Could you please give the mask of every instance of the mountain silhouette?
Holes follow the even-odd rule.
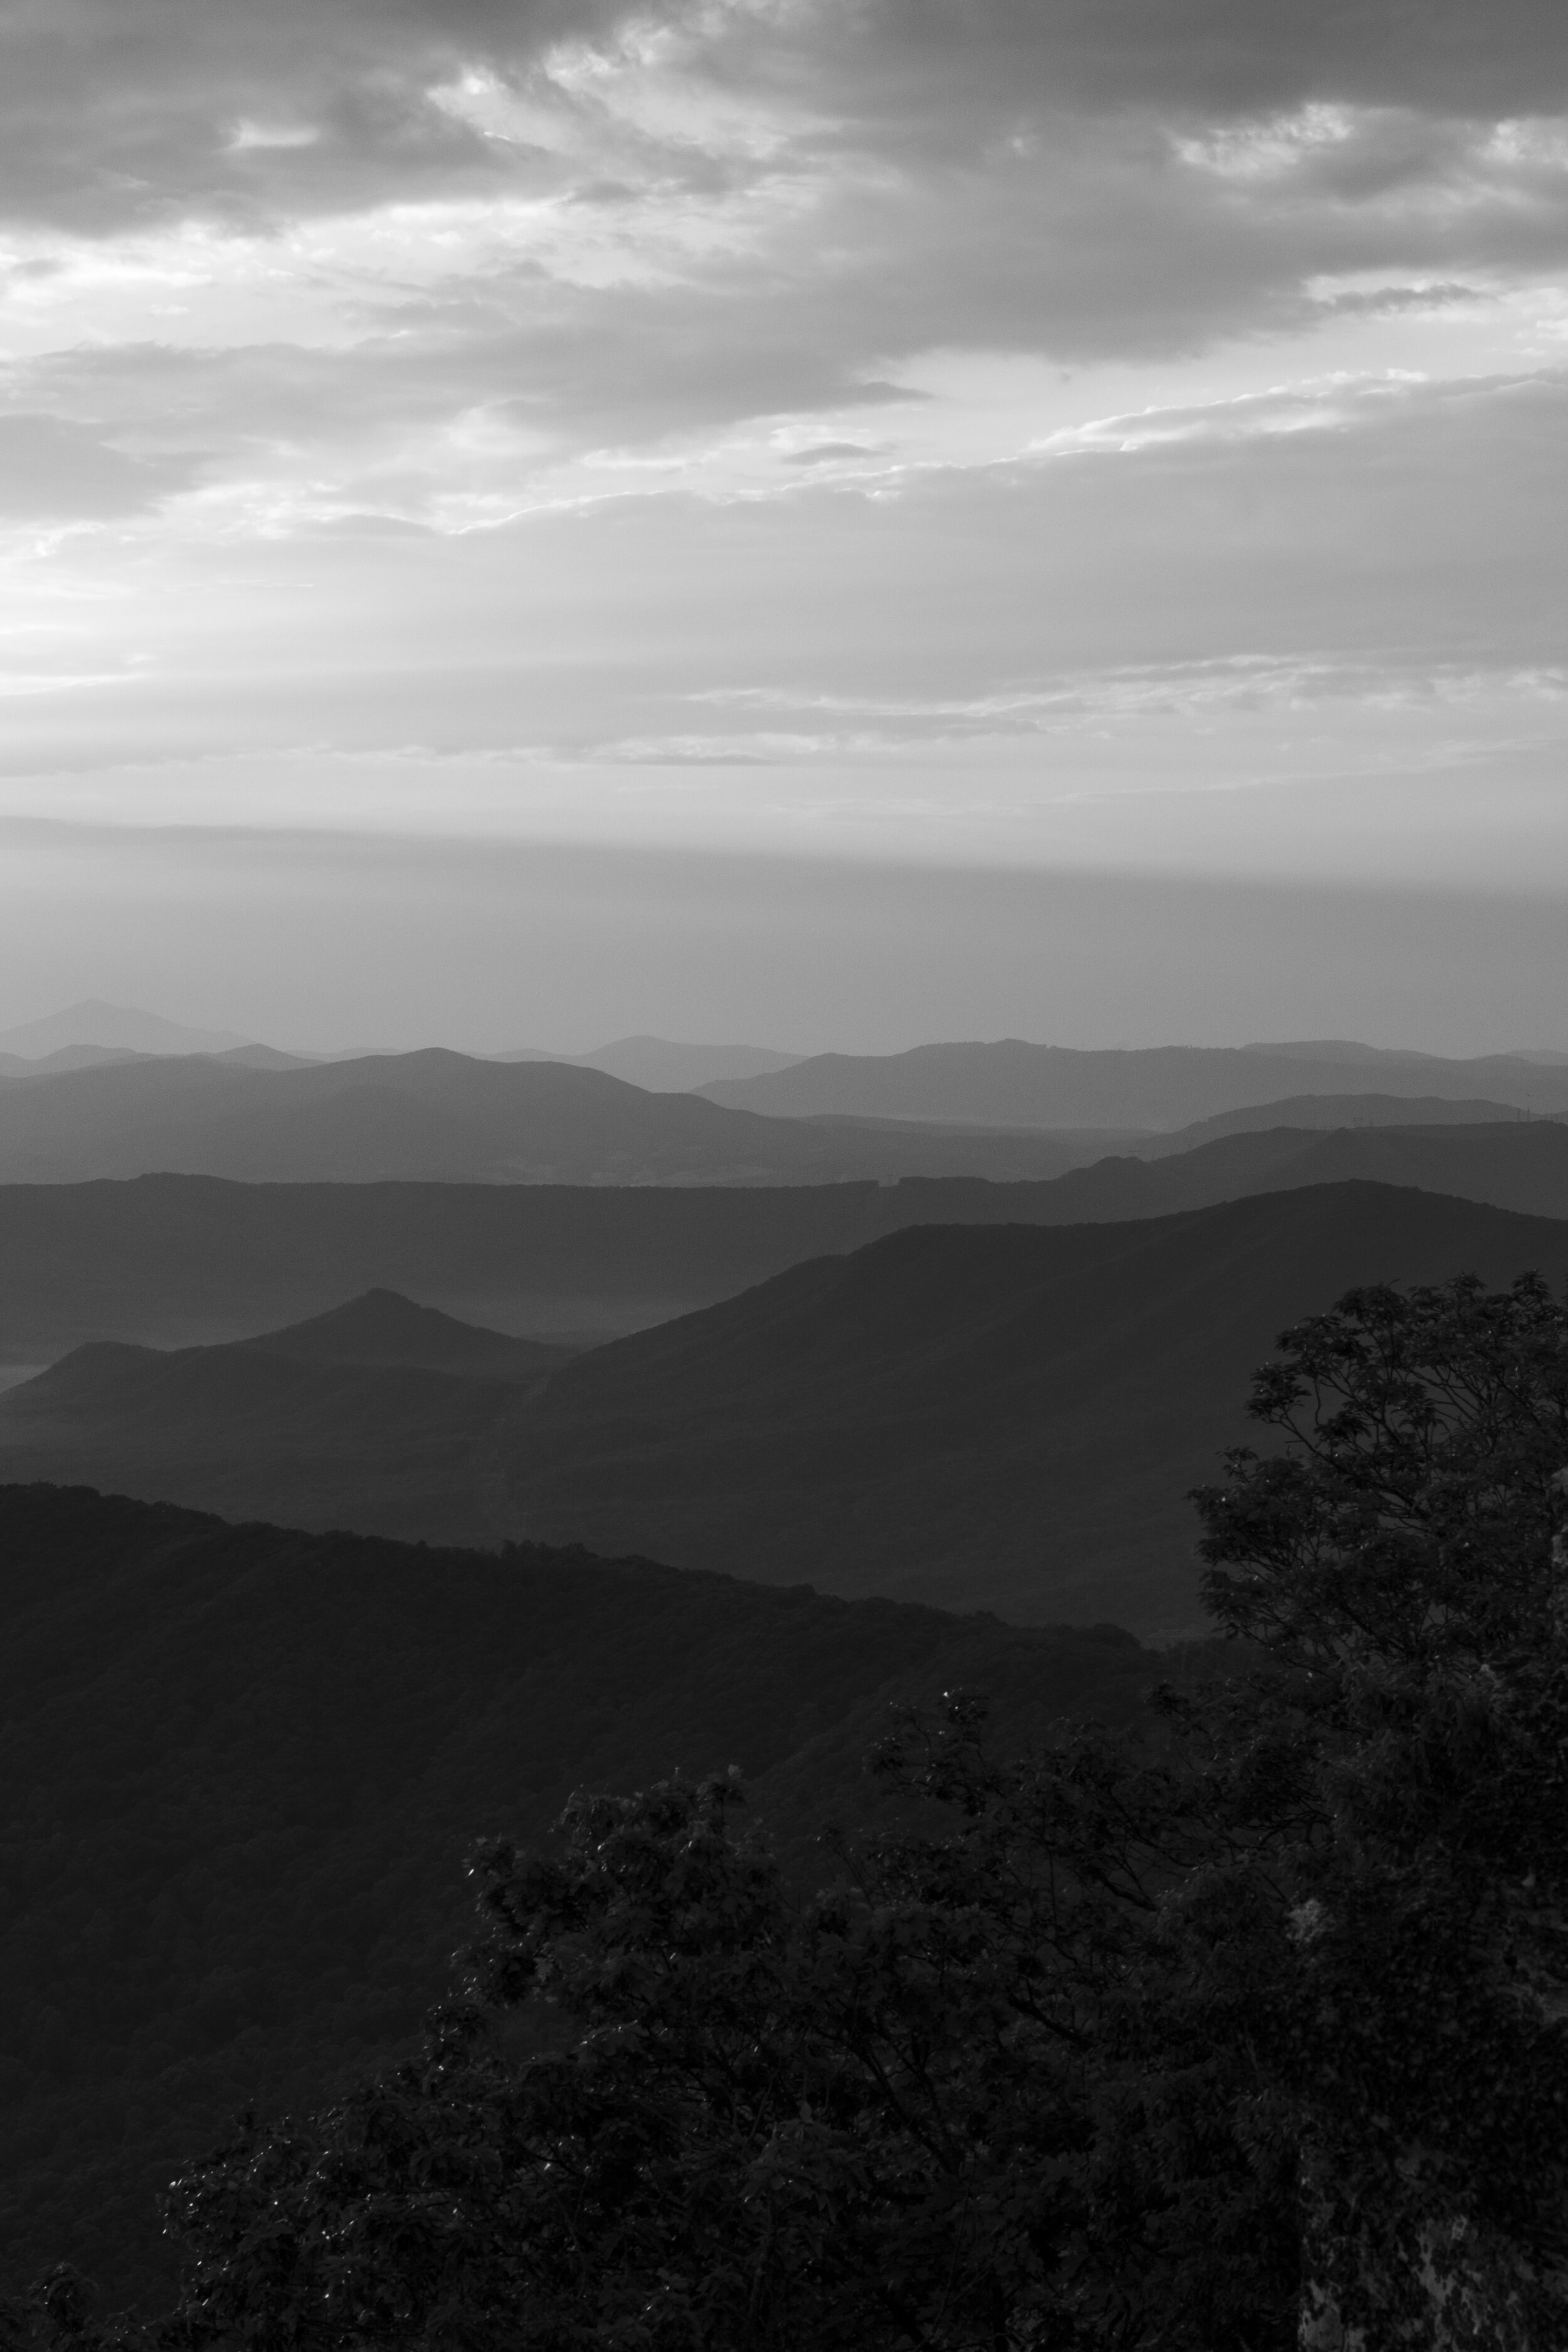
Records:
[[[274,1517],[321,1531],[336,1526],[436,1542],[495,1544],[513,1530],[494,1436],[507,1405],[569,1359],[571,1350],[475,1328],[383,1288],[311,1319],[231,1345],[165,1351],[110,1342],[86,1345],[0,1398],[0,1478],[80,1483],[152,1501],[169,1499],[244,1518]]]
[[[1568,1272],[1568,1223],[1372,1183],[1342,1183],[1270,1194],[1185,1214],[1097,1227],[915,1227],[850,1255],[800,1265],[730,1302],[595,1350],[565,1367],[513,1415],[507,1461],[518,1526],[531,1538],[643,1549],[682,1564],[997,1612],[1018,1622],[1115,1620],[1150,1637],[1198,1622],[1190,1487],[1215,1475],[1222,1448],[1249,1436],[1243,1408],[1251,1375],[1284,1328],[1367,1281],[1433,1282],[1468,1270],[1497,1285],[1531,1267],[1559,1283]]]
[[[1137,1149],[1144,1156],[1190,1149],[1221,1136],[1275,1129],[1331,1129],[1341,1128],[1512,1124],[1521,1116],[1505,1104],[1483,1099],[1377,1094],[1352,1095],[1300,1095],[1222,1112],[1140,1144]]]
[[[655,1092],[575,1063],[486,1061],[440,1049],[306,1064],[264,1047],[220,1055],[122,1059],[47,1076],[0,1077],[0,1182],[76,1181],[169,1171],[273,1181],[420,1180],[630,1184],[812,1182],[914,1173],[972,1173],[1009,1179],[1050,1177],[1106,1144],[1021,1134],[952,1136],[878,1123],[780,1121],[728,1109],[689,1092]]]
[[[428,1330],[431,1352],[451,1365],[452,1325],[400,1301],[363,1301],[297,1331],[192,1350],[90,1344],[0,1398],[0,1477],[75,1483],[252,1517],[438,1540],[578,1542],[763,1580],[995,1611],[1020,1622],[1119,1621],[1149,1636],[1190,1631],[1199,1622],[1188,1488],[1214,1474],[1222,1448],[1245,1438],[1247,1383],[1282,1328],[1367,1280],[1433,1281],[1468,1269],[1499,1283],[1531,1266],[1558,1278],[1568,1270],[1568,1221],[1531,1218],[1431,1193],[1359,1181],[1278,1192],[1173,1216],[1064,1226],[914,1226],[848,1253],[808,1260],[725,1302],[574,1357],[542,1349],[462,1371],[356,1354],[366,1326],[405,1352]]]
[[[1184,1046],[1092,1052],[1006,1039],[992,1043],[931,1045],[889,1056],[816,1055],[776,1073],[710,1084],[701,1092],[731,1107],[792,1118],[828,1112],[990,1124],[1035,1124],[1044,1127],[1176,1129],[1223,1112],[1304,1094],[1393,1094],[1494,1100],[1512,1108],[1545,1111],[1568,1110],[1568,1070],[1502,1055],[1455,1060],[1330,1041],[1228,1048]]]
[[[1536,1215],[1568,1216],[1568,1125],[1553,1119],[1495,1124],[1458,1122],[1433,1129],[1396,1125],[1364,1128],[1240,1129],[1168,1155],[1107,1158],[1035,1188],[1038,1222],[1070,1222],[1149,1215],[1270,1191],[1350,1181],[1372,1181],[1450,1194]]]
[[[43,1077],[115,1062],[142,1058],[132,1048],[90,1045],[74,1045],[60,1047],[33,1058],[9,1052],[0,1052],[0,1076]]]
[[[528,1379],[556,1366],[571,1351],[468,1324],[386,1287],[374,1287],[334,1309],[244,1342],[250,1350],[310,1362],[409,1367]]]
[[[846,1252],[912,1224],[1062,1224],[1145,1218],[1308,1183],[1364,1180],[1414,1187],[1544,1216],[1568,1216],[1568,1128],[1553,1121],[1497,1125],[1239,1133],[1153,1160],[1121,1154],[1037,1184],[951,1179],[775,1187],[529,1186],[443,1182],[257,1184],[168,1175],[116,1182],[0,1186],[0,1362],[37,1365],[97,1338],[174,1347],[234,1339],[320,1313],[359,1289],[395,1288],[468,1321],[549,1339],[605,1339],[716,1303],[808,1258]]]
[[[539,1049],[521,1049],[490,1057],[501,1061],[548,1060],[595,1068],[653,1091],[686,1091],[715,1080],[756,1076],[790,1066],[801,1055],[742,1044],[721,1045],[674,1041],[649,1034],[637,1034],[614,1040],[584,1055],[552,1054]]]
[[[249,1042],[235,1032],[201,1029],[135,1008],[113,1005],[98,999],[83,1000],[56,1013],[15,1025],[0,1033],[0,1053],[33,1057],[50,1055],[62,1048],[87,1046],[127,1048],[141,1053],[159,1055],[209,1054],[243,1046]]]
[[[307,1064],[260,1046],[212,1055],[117,1056],[55,1074],[0,1077],[0,1182],[68,1182],[166,1171],[218,1175],[247,1181],[481,1181],[510,1184],[755,1185],[968,1175],[997,1181],[1047,1181],[1123,1144],[1139,1156],[1203,1142],[1225,1129],[1192,1127],[1161,1137],[1105,1122],[1046,1132],[1023,1123],[1005,1129],[822,1108],[792,1118],[725,1108],[704,1093],[655,1091],[569,1062],[489,1062],[439,1049]],[[1268,1120],[1321,1129],[1333,1115],[1297,1096]],[[1568,1074],[1529,1068],[1531,1086],[1568,1097]],[[1162,1125],[1175,1096],[1168,1093],[1146,1110],[1145,1130]],[[1253,1106],[1242,1103],[1205,1114],[1232,1122]],[[1359,1127],[1355,1091],[1334,1097]],[[1472,1088],[1454,1098],[1470,1114],[1482,1107]],[[791,1082],[805,1064],[776,1073],[776,1083]],[[1373,1116],[1388,1094],[1366,1090]],[[1224,1074],[1234,1093],[1237,1083],[1230,1056]],[[1269,1072],[1311,1067],[1278,1060]]]

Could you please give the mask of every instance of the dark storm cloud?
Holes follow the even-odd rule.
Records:
[[[808,12],[814,53],[866,110],[959,121],[973,110],[1015,117],[1040,105],[1174,110],[1204,119],[1235,119],[1287,110],[1315,100],[1489,119],[1552,110],[1568,100],[1568,13],[1550,0],[862,0]],[[792,52],[786,37],[773,49],[782,68]],[[781,15],[786,28],[800,22],[799,12]]]
[[[9,403],[89,425],[108,415],[161,447],[168,416],[242,467],[266,436],[295,436],[335,475],[391,445],[480,412],[535,452],[646,443],[748,419],[847,412],[897,397],[900,365],[932,349],[1042,352],[1068,363],[1185,356],[1231,335],[1303,331],[1335,315],[1464,299],[1459,280],[1568,257],[1568,173],[1549,142],[1492,139],[1498,111],[1540,110],[1568,93],[1568,8],[1366,0],[1337,7],[1265,0],[753,0],[635,10],[620,0],[32,0],[0,20],[0,210],[98,234],[204,215],[237,226],[409,199],[522,188],[573,199],[558,214],[657,258],[594,280],[526,247],[468,261],[460,246],[436,282],[344,289],[346,340],[307,349],[281,331],[213,350],[196,324],[164,345],[91,335],[10,376]],[[776,184],[807,198],[667,266],[646,226],[673,197],[722,218],[728,193]],[[549,100],[556,152],[485,133],[437,98],[470,70]],[[631,108],[538,73],[571,40],[603,43]],[[697,106],[672,124],[637,112],[637,76],[673,77]],[[778,139],[726,144],[702,112],[730,100],[767,115]],[[1373,276],[1395,282],[1325,294],[1314,280]],[[411,454],[403,509],[417,510],[425,457]],[[1346,110],[1328,124],[1311,119],[1315,100]]]
[[[331,208],[485,182],[502,161],[495,146],[432,100],[431,92],[469,67],[516,74],[554,39],[599,32],[626,12],[621,0],[21,0],[0,21],[0,207],[14,219],[46,221],[98,233],[190,214],[247,218],[276,209]]]
[[[1320,100],[1468,121],[1542,113],[1568,101],[1568,13],[1554,0],[768,0],[728,6],[674,0],[642,8],[616,0],[18,0],[0,26],[0,206],[12,215],[98,232],[186,214],[243,218],[489,184],[519,163],[519,152],[454,117],[431,93],[476,68],[516,85],[555,42],[658,34],[700,74],[799,100],[823,119],[822,137],[925,158],[973,152],[1068,112],[1125,112],[1200,122],[1256,119]]]

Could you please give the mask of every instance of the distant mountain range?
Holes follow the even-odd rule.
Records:
[[[1420,1096],[1489,1101],[1540,1112],[1568,1110],[1568,1067],[1502,1055],[1458,1060],[1366,1047],[1349,1041],[1312,1041],[1235,1048],[1182,1047],[1084,1052],[1010,1039],[991,1043],[930,1045],[886,1057],[816,1055],[771,1075],[710,1083],[700,1090],[717,1102],[773,1116],[797,1117],[833,1113],[991,1125],[1172,1129],[1228,1111],[1307,1094]]]
[[[1114,1619],[1150,1637],[1194,1627],[1198,1618],[1189,1486],[1216,1475],[1221,1449],[1249,1435],[1242,1412],[1250,1376],[1283,1328],[1365,1281],[1433,1282],[1467,1270],[1499,1284],[1531,1267],[1560,1283],[1568,1273],[1568,1225],[1377,1184],[1318,1185],[1173,1217],[1061,1230],[918,1228],[843,1257],[800,1266],[728,1303],[595,1351],[563,1369],[513,1414],[508,1473],[520,1528],[531,1537],[643,1549],[679,1564],[997,1612],[1019,1622]]]
[[[1429,1129],[1402,1125],[1321,1129],[1272,1126],[1218,1134],[1186,1150],[1153,1157],[1116,1155],[1074,1170],[1047,1184],[1016,1189],[1037,1203],[1030,1222],[1068,1223],[1146,1216],[1284,1189],[1356,1180],[1405,1185],[1543,1216],[1568,1217],[1568,1123],[1553,1120],[1487,1124],[1459,1122]]]
[[[619,1039],[583,1055],[568,1055],[529,1047],[489,1057],[501,1061],[552,1061],[596,1069],[651,1091],[687,1091],[716,1080],[756,1076],[791,1066],[801,1055],[741,1044],[680,1043],[641,1034]]]
[[[1234,1135],[1152,1161],[1122,1154],[1047,1182],[1008,1184],[963,1179],[763,1187],[475,1186],[458,1182],[261,1184],[170,1176],[86,1184],[0,1185],[0,1364],[40,1368],[85,1340],[113,1339],[169,1347],[237,1339],[334,1307],[347,1296],[380,1286],[507,1331],[586,1342],[625,1334],[720,1301],[808,1258],[850,1251],[909,1225],[1096,1223],[1150,1217],[1306,1183],[1364,1180],[1411,1186],[1542,1216],[1568,1216],[1568,1127],[1535,1122],[1420,1129],[1276,1130]]]
[[[89,1066],[134,1054],[159,1056],[243,1052],[258,1066],[288,1066],[363,1058],[370,1049],[289,1055],[227,1032],[204,1030],[141,1010],[90,999],[0,1033],[0,1075],[35,1075],[43,1071]],[[581,1056],[531,1047],[483,1057],[504,1062],[552,1062],[596,1069],[653,1091],[685,1091],[711,1080],[751,1076],[781,1069],[802,1057],[796,1055],[742,1044],[680,1043],[645,1034],[620,1038]]]
[[[1225,1111],[1180,1129],[1141,1139],[1132,1148],[1144,1158],[1187,1150],[1221,1136],[1271,1129],[1501,1124],[1521,1123],[1533,1115],[1486,1099],[1374,1094],[1301,1095]]]
[[[124,1057],[53,1075],[0,1077],[0,1183],[75,1181],[167,1171],[269,1181],[416,1180],[634,1184],[816,1182],[915,1174],[974,1173],[1006,1180],[1048,1177],[1107,1145],[1107,1136],[1059,1139],[1032,1134],[958,1135],[879,1122],[776,1120],[727,1109],[690,1092],[652,1092],[595,1070],[557,1062],[496,1063],[440,1050],[300,1066],[263,1047],[216,1056]]]
[[[653,1091],[592,1068],[554,1061],[491,1062],[440,1050],[304,1065],[260,1045],[223,1053],[147,1057],[117,1049],[93,1065],[0,1077],[0,1183],[68,1182],[169,1171],[268,1181],[421,1181],[596,1184],[778,1184],[966,1174],[998,1181],[1046,1181],[1116,1149],[1146,1154],[1173,1150],[1246,1126],[1406,1125],[1434,1103],[1444,1124],[1521,1118],[1504,1101],[1369,1090],[1229,1107],[1167,1134],[1112,1128],[949,1127],[934,1120],[831,1112],[788,1118],[723,1107],[700,1092]],[[1534,1080],[1568,1098],[1568,1073],[1533,1071]]]
[[[458,1059],[595,1070],[654,1093],[697,1091],[729,1108],[769,1116],[937,1122],[963,1129],[1056,1129],[1164,1133],[1244,1108],[1314,1097],[1421,1098],[1543,1114],[1568,1110],[1568,1055],[1543,1048],[1458,1060],[1343,1040],[1288,1041],[1235,1048],[1182,1047],[1084,1050],[1016,1040],[929,1045],[889,1055],[802,1055],[747,1044],[680,1042],[639,1033],[575,1055],[533,1045]],[[303,1054],[284,1052],[227,1032],[204,1030],[138,1010],[89,999],[48,1017],[0,1032],[0,1077],[49,1075],[121,1059],[206,1056],[269,1070],[416,1061],[422,1055],[364,1048]]]
[[[1434,1281],[1465,1270],[1501,1283],[1529,1266],[1558,1280],[1568,1274],[1568,1224],[1384,1184],[1350,1181],[1279,1192],[1182,1214],[1098,1224],[912,1227],[848,1254],[808,1260],[719,1305],[568,1360],[563,1354],[463,1327],[382,1293],[311,1322],[237,1344],[174,1351],[90,1344],[0,1399],[0,1477],[86,1485],[261,1518],[445,1540],[580,1542],[753,1578],[997,1612],[1024,1623],[1115,1620],[1147,1636],[1193,1630],[1198,1614],[1188,1487],[1215,1474],[1223,1446],[1244,1440],[1247,1384],[1282,1328],[1366,1280]]]
[[[89,998],[55,1013],[0,1031],[0,1057],[39,1058],[79,1048],[119,1049],[157,1055],[222,1052],[251,1043],[237,1033],[194,1027],[139,1010]]]

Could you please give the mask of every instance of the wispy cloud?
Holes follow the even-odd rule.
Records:
[[[1331,12],[1300,0],[26,0],[0,26],[0,621],[58,623],[68,655],[16,664],[1,789],[14,805],[170,809],[279,823],[319,804],[369,824],[380,793],[406,822],[543,830],[847,841],[894,828],[992,855],[1066,856],[1054,809],[1094,807],[1096,856],[1154,856],[1149,803],[1244,796],[1266,843],[1268,805],[1361,777],[1458,778],[1420,856],[1466,860],[1489,793],[1540,815],[1542,765],[1560,749],[1568,253],[1568,23],[1555,0],[1432,0],[1416,39],[1395,0]],[[1302,856],[1303,824],[1279,814],[1279,858]]]

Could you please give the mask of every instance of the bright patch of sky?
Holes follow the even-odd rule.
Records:
[[[74,47],[23,24],[0,65],[0,813],[78,822],[339,827],[1152,871],[1568,885],[1562,643],[1568,361],[1568,41],[1559,10],[1445,0],[1420,57],[1383,0],[1327,26],[1314,10],[1133,0],[1121,5],[729,0],[628,11],[605,0],[521,12],[482,0],[347,0],[338,12],[223,0],[73,0]]]

